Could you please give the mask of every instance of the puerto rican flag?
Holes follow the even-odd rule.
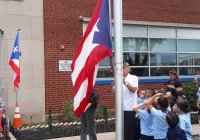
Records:
[[[98,0],[98,2],[93,13],[93,15],[90,22],[89,23],[85,33],[78,47],[72,62],[71,69],[72,67],[72,73],[71,75],[74,88],[74,114],[79,117],[84,111],[84,110],[88,103],[95,83],[96,75],[98,70],[98,66],[101,60],[109,56],[111,59],[112,55],[112,48],[110,31],[109,10],[109,0]]]
[[[11,57],[9,63],[9,64],[14,72],[15,73],[14,78],[14,89],[16,90],[18,88],[20,81],[20,72],[19,57],[19,34],[18,31],[16,37],[12,52]]]

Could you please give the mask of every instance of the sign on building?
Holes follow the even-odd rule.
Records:
[[[72,60],[59,60],[59,71],[71,71],[71,66]]]

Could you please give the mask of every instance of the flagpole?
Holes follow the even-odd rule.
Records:
[[[122,0],[113,0],[114,4],[114,22],[115,46],[115,65],[116,63],[115,72],[115,89],[116,97],[115,95],[116,105],[116,140],[123,140],[124,138],[124,128],[123,121],[124,123],[123,105],[122,86],[122,63],[123,59],[122,48],[123,41],[122,40]]]
[[[0,79],[1,77],[0,84],[1,82],[0,87],[1,85],[0,89],[1,87],[0,92],[0,96],[2,96],[3,90],[2,92],[3,86],[3,80],[2,67],[3,66],[2,61],[3,56],[2,55],[2,49],[1,40],[3,33],[3,32],[0,28],[0,56],[1,54],[0,59],[1,59],[0,64],[1,62],[0,67],[1,67],[0,70]]]
[[[110,35],[112,41],[112,19],[111,6],[111,0],[109,0],[109,14],[110,28]]]
[[[16,93],[16,104],[18,107],[18,89],[17,87],[15,91]],[[18,35],[19,37],[19,31],[22,29],[20,28],[17,29]],[[20,65],[20,63],[18,64]],[[20,57],[20,56],[19,55],[19,57]],[[20,67],[21,66],[19,66],[19,67]]]
[[[16,94],[16,105],[18,105],[18,88],[15,90]]]

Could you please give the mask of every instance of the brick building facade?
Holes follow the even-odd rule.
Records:
[[[71,79],[71,72],[65,72],[59,71],[58,64],[59,60],[72,60],[75,50],[81,39],[83,35],[83,22],[78,18],[81,16],[90,18],[97,1],[98,0],[75,0],[71,1],[67,0],[44,0],[44,45],[45,67],[45,109],[46,115],[51,107],[53,113],[57,113],[61,112],[63,107],[66,102],[73,99],[73,91]],[[153,23],[161,25],[163,24],[172,26],[172,24],[175,26],[181,24],[193,26],[200,24],[200,8],[200,1],[196,0],[169,0],[165,1],[155,0],[124,0],[123,3],[123,20],[135,21],[142,22],[142,24],[148,25]],[[113,109],[115,106],[115,97],[112,91],[110,84],[97,84],[97,90],[100,95],[100,100],[105,102],[109,109]],[[155,83],[141,82],[140,81],[139,88],[145,88],[152,85],[155,89],[159,89],[163,84],[159,82]],[[59,48],[64,45],[64,49]]]

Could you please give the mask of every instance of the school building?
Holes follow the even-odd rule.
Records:
[[[44,121],[50,107],[53,114],[57,114],[61,113],[65,104],[73,99],[73,89],[71,79],[70,63],[74,55],[76,49],[81,39],[94,10],[97,0],[30,0],[0,0],[0,56],[1,60],[0,77],[0,93],[4,100],[10,118],[13,117],[16,100],[16,94],[13,88],[13,72],[8,64],[13,46],[17,28],[21,28],[20,35],[20,50],[21,54],[20,59],[21,77],[21,81],[18,92],[21,117],[24,122],[37,122]],[[168,0],[164,1],[156,0],[125,0],[123,4],[123,59],[129,62],[132,69],[132,74],[139,76],[139,88],[144,88],[150,86],[159,89],[168,79],[168,71],[174,69],[178,71],[180,75],[181,81],[192,81],[196,71],[200,66],[200,1],[196,0]],[[111,84],[113,80],[113,73],[110,72],[111,62],[107,57],[100,65],[97,76],[96,85],[97,90],[100,96],[100,102],[104,102],[109,109],[115,109],[115,96],[112,92]],[[113,12],[113,1],[111,1],[111,7]]]

